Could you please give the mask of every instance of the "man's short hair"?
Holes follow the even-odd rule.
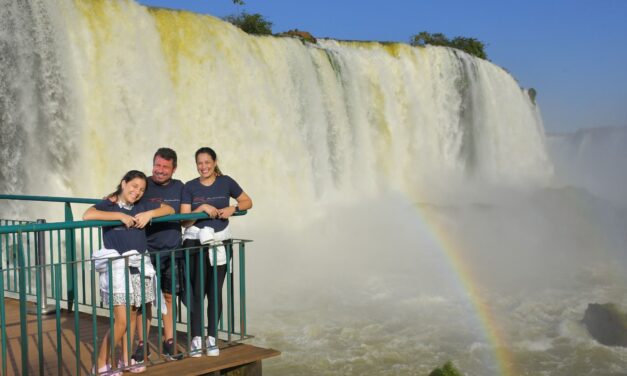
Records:
[[[153,164],[155,159],[158,156],[169,161],[173,161],[173,167],[176,168],[177,166],[177,155],[175,151],[173,149],[165,147],[162,147],[157,150],[153,157]]]

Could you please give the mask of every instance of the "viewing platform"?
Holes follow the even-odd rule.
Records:
[[[262,374],[261,360],[279,356],[280,352],[241,343],[228,344],[220,343],[220,356],[216,357],[203,356],[196,358],[187,357],[176,361],[163,361],[159,354],[156,330],[152,329],[149,344],[151,351],[145,375],[175,375],[179,376],[194,375],[225,375],[254,376]],[[43,350],[43,368],[36,350],[28,353],[28,370],[25,374],[62,375],[90,375],[93,359],[93,335],[82,335],[79,342],[80,350],[76,351],[76,340],[73,321],[75,314],[62,310],[60,317],[62,331],[58,333],[56,327],[56,314],[42,316]],[[19,301],[11,298],[5,298],[4,304],[6,323],[4,334],[6,338],[7,348],[6,375],[19,375],[21,367],[21,343]],[[28,339],[32,348],[37,349],[37,316],[28,314]],[[92,318],[90,314],[80,313],[80,333],[91,333]],[[108,317],[98,317],[98,338],[103,337],[108,327]],[[186,333],[179,333],[178,339],[182,344],[187,342]],[[56,341],[59,334],[63,342],[60,353]],[[179,345],[180,351],[185,352],[184,347]],[[4,365],[0,362],[0,369],[4,369]]]
[[[102,301],[99,291],[100,280],[91,254],[102,247],[102,227],[120,225],[120,221],[74,221],[70,203],[92,204],[101,200],[53,197],[0,195],[0,199],[57,202],[65,204],[65,222],[48,223],[44,221],[0,219],[0,316],[1,342],[0,375],[91,375],[103,338],[114,323],[112,305]],[[182,292],[172,295],[176,306],[172,313],[175,326],[174,342],[181,359],[168,361],[161,354],[161,340],[163,332],[161,294],[157,294],[157,300],[152,309],[152,322],[145,320],[139,325],[145,329],[151,326],[148,342],[149,355],[145,364],[147,375],[262,375],[262,360],[278,356],[280,351],[257,347],[243,342],[252,337],[247,331],[246,310],[246,272],[245,263],[246,245],[250,240],[234,239],[228,242],[210,245],[206,249],[182,248],[162,253],[162,257],[156,257],[157,289],[161,289],[160,264],[162,258],[170,258],[170,273],[181,273]],[[212,251],[214,259],[219,245],[224,245],[228,261],[226,271],[227,275],[222,291],[214,290],[213,296],[221,296],[224,304],[214,328],[218,335],[219,356],[190,357],[190,313],[184,302],[191,301],[190,254],[197,251],[202,258]],[[203,218],[205,213],[192,213],[155,218],[152,222],[161,222]],[[216,275],[215,266],[195,266],[201,276]],[[200,322],[207,325],[206,308],[218,306],[216,301],[210,302],[206,300]],[[139,272],[144,277],[145,270],[143,260]],[[126,342],[134,352],[136,343]],[[118,345],[116,360],[122,354]],[[128,264],[128,259],[120,256],[113,259],[123,259]],[[111,259],[107,263],[110,271],[112,263]],[[245,215],[244,211],[234,215]],[[129,292],[126,286],[127,300]]]

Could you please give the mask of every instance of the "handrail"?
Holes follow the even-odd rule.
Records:
[[[22,232],[30,232],[56,230],[63,230],[92,227],[97,226],[112,226],[123,225],[122,221],[73,221],[70,220],[62,222],[54,222],[41,224],[33,223],[20,225],[0,226],[0,234],[4,234]],[[79,198],[67,197],[42,196],[22,195],[14,195],[0,194],[0,199],[17,200],[40,201],[70,203],[93,204],[99,203],[102,199]],[[155,223],[210,218],[208,214],[204,213],[190,213],[186,214],[177,214],[154,218],[151,222]],[[233,216],[239,216],[248,214],[246,210],[234,212]]]
[[[22,232],[31,232],[55,230],[64,230],[81,228],[107,226],[114,226],[123,225],[123,222],[116,220],[117,221],[89,220],[90,221],[57,222],[45,223],[41,224],[35,223],[20,225],[0,226],[0,234],[4,234]],[[210,218],[209,215],[203,212],[204,213],[199,213],[177,214],[160,217],[152,219],[152,223],[168,222],[175,221]],[[234,212],[233,216],[239,216],[244,215],[248,212],[245,210]]]

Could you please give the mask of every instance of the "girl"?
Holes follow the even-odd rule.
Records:
[[[136,258],[147,252],[147,242],[144,227],[155,217],[173,214],[174,210],[168,205],[140,200],[146,188],[146,175],[139,171],[133,170],[126,173],[115,191],[102,201],[86,210],[83,216],[83,220],[120,220],[124,225],[103,227],[103,237],[105,249],[94,254],[95,259],[97,253],[116,251],[115,257],[132,254]],[[131,328],[129,333],[134,333],[137,311],[142,304],[142,289],[144,289],[146,303],[155,300],[155,294],[152,279],[147,278],[142,282],[139,267],[129,267],[130,277],[129,302],[126,301],[126,292],[124,278],[128,273],[123,272],[121,281],[114,279],[113,286],[106,286],[102,283],[109,278],[101,278],[101,292],[104,303],[108,303],[112,293],[114,321],[113,333],[114,343],[118,344],[126,333],[127,304],[131,306],[130,319]],[[114,357],[110,352],[111,346],[108,342],[110,336],[108,332],[103,339],[98,358],[98,373],[109,372],[112,368],[111,364],[107,364],[107,359]],[[124,360],[120,360],[119,366],[129,365],[127,343],[125,339],[122,343],[122,356]],[[149,257],[144,257],[145,275],[149,274],[147,270],[152,269]],[[136,367],[129,370],[136,372],[143,372],[146,367]],[[108,374],[119,376],[122,371]]]
[[[187,228],[183,245],[186,248],[201,246],[201,242],[195,234],[211,231],[213,239],[220,240],[230,239],[229,222],[228,218],[237,210],[249,210],[252,206],[252,201],[233,178],[222,174],[217,164],[217,157],[214,150],[206,146],[196,151],[195,156],[197,170],[200,176],[186,183],[182,192],[180,213],[205,212],[210,218],[182,222],[183,226]],[[216,323],[222,311],[222,296],[221,292],[226,273],[226,259],[224,247],[220,246],[216,259],[218,283],[217,289],[218,317],[215,317],[213,302],[215,301],[214,292],[213,262],[210,248],[206,247],[202,253],[204,259],[200,260],[200,252],[191,253],[190,267],[193,299],[191,310],[191,333],[193,337],[190,356],[197,357],[201,355],[202,347],[201,311],[204,304],[204,296],[200,295],[200,286],[204,283],[204,293],[208,295],[209,303],[207,315],[208,319],[208,335],[206,343],[206,352],[208,356],[219,356],[219,351],[216,341]],[[199,279],[199,266],[204,268],[204,281]],[[230,198],[237,200],[237,205],[230,206]]]

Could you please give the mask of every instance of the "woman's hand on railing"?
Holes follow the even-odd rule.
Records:
[[[222,209],[218,210],[219,218],[224,219],[228,218],[233,215],[236,210],[236,208],[232,206],[229,206]]]
[[[219,216],[219,212],[217,208],[208,204],[205,204],[201,205],[203,211],[208,214],[210,218],[216,218]]]

